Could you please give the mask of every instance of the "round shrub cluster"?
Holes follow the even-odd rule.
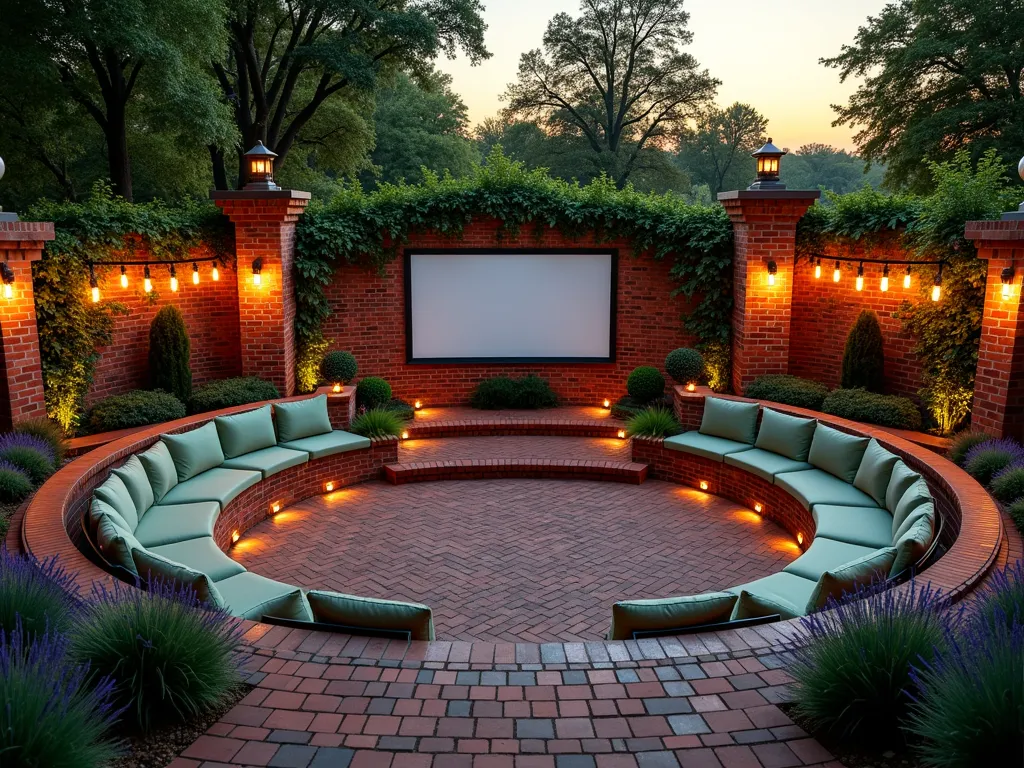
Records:
[[[976,445],[966,452],[964,459],[964,467],[968,473],[984,486],[988,487],[996,475],[1008,467],[1018,465],[1024,465],[1024,448],[1011,439],[991,439]]]
[[[981,432],[963,431],[952,437],[951,445],[947,455],[949,459],[961,467],[964,466],[965,459],[968,451],[975,446],[988,441],[992,439],[991,435]]]
[[[703,357],[699,351],[691,348],[679,348],[669,353],[665,361],[665,369],[675,382],[681,384],[698,383],[704,379],[705,363]]]
[[[7,461],[0,460],[0,503],[20,503],[33,491],[33,484],[21,469]]]
[[[322,380],[330,384],[339,383],[345,385],[355,378],[358,368],[355,357],[348,351],[333,351],[326,354],[321,361],[320,370]]]
[[[360,380],[356,389],[356,405],[370,409],[382,407],[388,404],[392,397],[392,388],[384,378],[370,376]]]
[[[837,389],[830,393],[821,404],[821,410],[826,413],[856,421],[907,430],[921,430],[922,418],[918,406],[911,400],[905,397],[878,394],[861,389]]]
[[[1024,466],[1012,465],[995,474],[991,483],[991,489],[992,495],[1001,502],[1008,504],[1024,497]]]
[[[256,376],[230,378],[213,381],[195,390],[188,406],[192,414],[280,398],[280,394],[275,386],[270,382]]]
[[[495,410],[512,407],[516,399],[518,388],[517,382],[513,378],[502,376],[497,376],[480,381],[475,387],[470,399],[470,403],[473,408],[485,410]]]
[[[162,391],[136,390],[124,394],[111,396],[96,403],[90,411],[86,423],[87,430],[92,433],[117,430],[160,423],[186,417],[185,405],[173,395]]]
[[[641,403],[647,403],[663,395],[665,388],[665,379],[657,369],[651,366],[641,366],[634,369],[629,375],[627,381],[627,393],[635,400]]]
[[[822,405],[829,392],[828,387],[818,382],[790,375],[766,375],[757,378],[747,385],[744,395],[748,398],[771,401],[814,410],[821,410]]]

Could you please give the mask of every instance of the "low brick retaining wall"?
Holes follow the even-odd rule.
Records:
[[[646,479],[648,468],[645,463],[579,460],[533,459],[485,459],[481,460],[452,460],[396,464],[384,466],[386,478],[393,484],[443,480],[461,480],[515,478],[532,478],[609,481],[640,484]]]

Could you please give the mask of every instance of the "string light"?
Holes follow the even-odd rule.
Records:
[[[192,264],[192,281],[194,285],[198,285],[200,281],[200,277],[198,265],[195,261]]]
[[[910,289],[911,285],[911,265],[907,265],[906,272],[903,281],[903,289]]]
[[[840,282],[841,278],[841,266],[839,261],[837,260],[835,264],[833,275],[833,282],[836,283]]]
[[[768,286],[775,286],[776,282],[776,277],[778,270],[777,264],[774,260],[770,260],[767,264],[768,278]]]
[[[15,276],[13,270],[6,261],[0,262],[0,278],[3,284],[3,296],[5,300],[13,300],[13,285],[15,281]]]
[[[1012,297],[1013,285],[1015,277],[1015,271],[1013,267],[1008,267],[1002,270],[1001,278],[1002,285],[1001,294],[1003,300],[1008,300]]]
[[[213,281],[219,281],[219,271],[218,266],[216,261],[214,260],[212,270],[212,277]]]
[[[864,267],[862,261],[860,265],[859,264],[856,280],[856,289],[858,292],[863,291],[864,283]]]
[[[887,292],[889,289],[889,265],[885,263],[883,270],[883,275],[881,281],[880,288],[881,292]]]
[[[814,274],[815,279],[820,279],[822,274],[821,258],[818,258],[815,265]]]
[[[125,266],[121,264],[120,271],[120,284],[123,289],[128,288],[128,279]]]
[[[258,258],[253,261],[251,266],[253,278],[253,285],[257,287],[261,286],[262,279],[261,281],[262,259]]]
[[[144,269],[144,290],[147,294],[152,292],[152,282],[151,278],[150,269],[148,265]]]
[[[942,276],[943,264],[940,263],[938,272],[933,285],[931,293],[931,300],[934,302],[938,302],[941,297]]]
[[[170,288],[172,292],[177,292],[179,285],[175,267],[172,263],[170,266]]]
[[[89,281],[91,292],[91,299],[93,303],[98,303],[100,299],[100,291],[98,285],[97,279],[96,279],[93,266],[90,263],[89,270]]]

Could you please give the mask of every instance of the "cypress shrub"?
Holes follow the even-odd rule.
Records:
[[[171,304],[160,309],[152,323],[150,329],[149,368],[151,388],[166,391],[178,398],[182,403],[188,403],[192,393],[192,375],[189,364],[190,356],[190,343],[187,329],[182,315],[179,309]]]
[[[871,392],[882,392],[884,380],[884,357],[882,332],[876,313],[870,310],[863,310],[853,326],[847,338],[842,365],[841,387],[845,389],[863,388]]]

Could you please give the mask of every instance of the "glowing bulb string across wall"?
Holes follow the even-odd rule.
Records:
[[[840,283],[843,279],[842,264],[856,264],[854,283],[855,291],[862,292],[877,279],[878,290],[884,293],[891,289],[891,267],[905,267],[902,277],[902,286],[905,291],[913,286],[915,276],[923,270],[919,268],[934,268],[935,272],[930,277],[932,284],[930,295],[932,301],[940,301],[942,293],[942,281],[945,262],[941,260],[932,261],[888,259],[877,260],[854,257],[843,257],[816,255],[809,258],[815,280],[822,280],[826,269],[831,267],[832,283]],[[772,287],[776,284],[778,269],[774,260],[766,263],[767,284]],[[1013,275],[1008,280],[1004,277],[1004,295],[1012,291]]]
[[[115,267],[119,268],[119,284],[121,289],[129,289],[130,281],[126,266],[143,266],[143,289],[145,293],[151,293],[154,286],[154,279],[151,267],[167,268],[167,285],[172,292],[178,292],[181,286],[177,272],[177,266],[184,265],[190,268],[192,285],[199,285],[203,278],[199,264],[211,263],[209,278],[217,282],[220,278],[219,266],[225,261],[222,257],[206,257],[204,258],[189,258],[178,260],[136,260],[88,262],[90,294],[91,301],[95,303],[100,301],[101,295],[98,281],[95,274],[95,268]]]

